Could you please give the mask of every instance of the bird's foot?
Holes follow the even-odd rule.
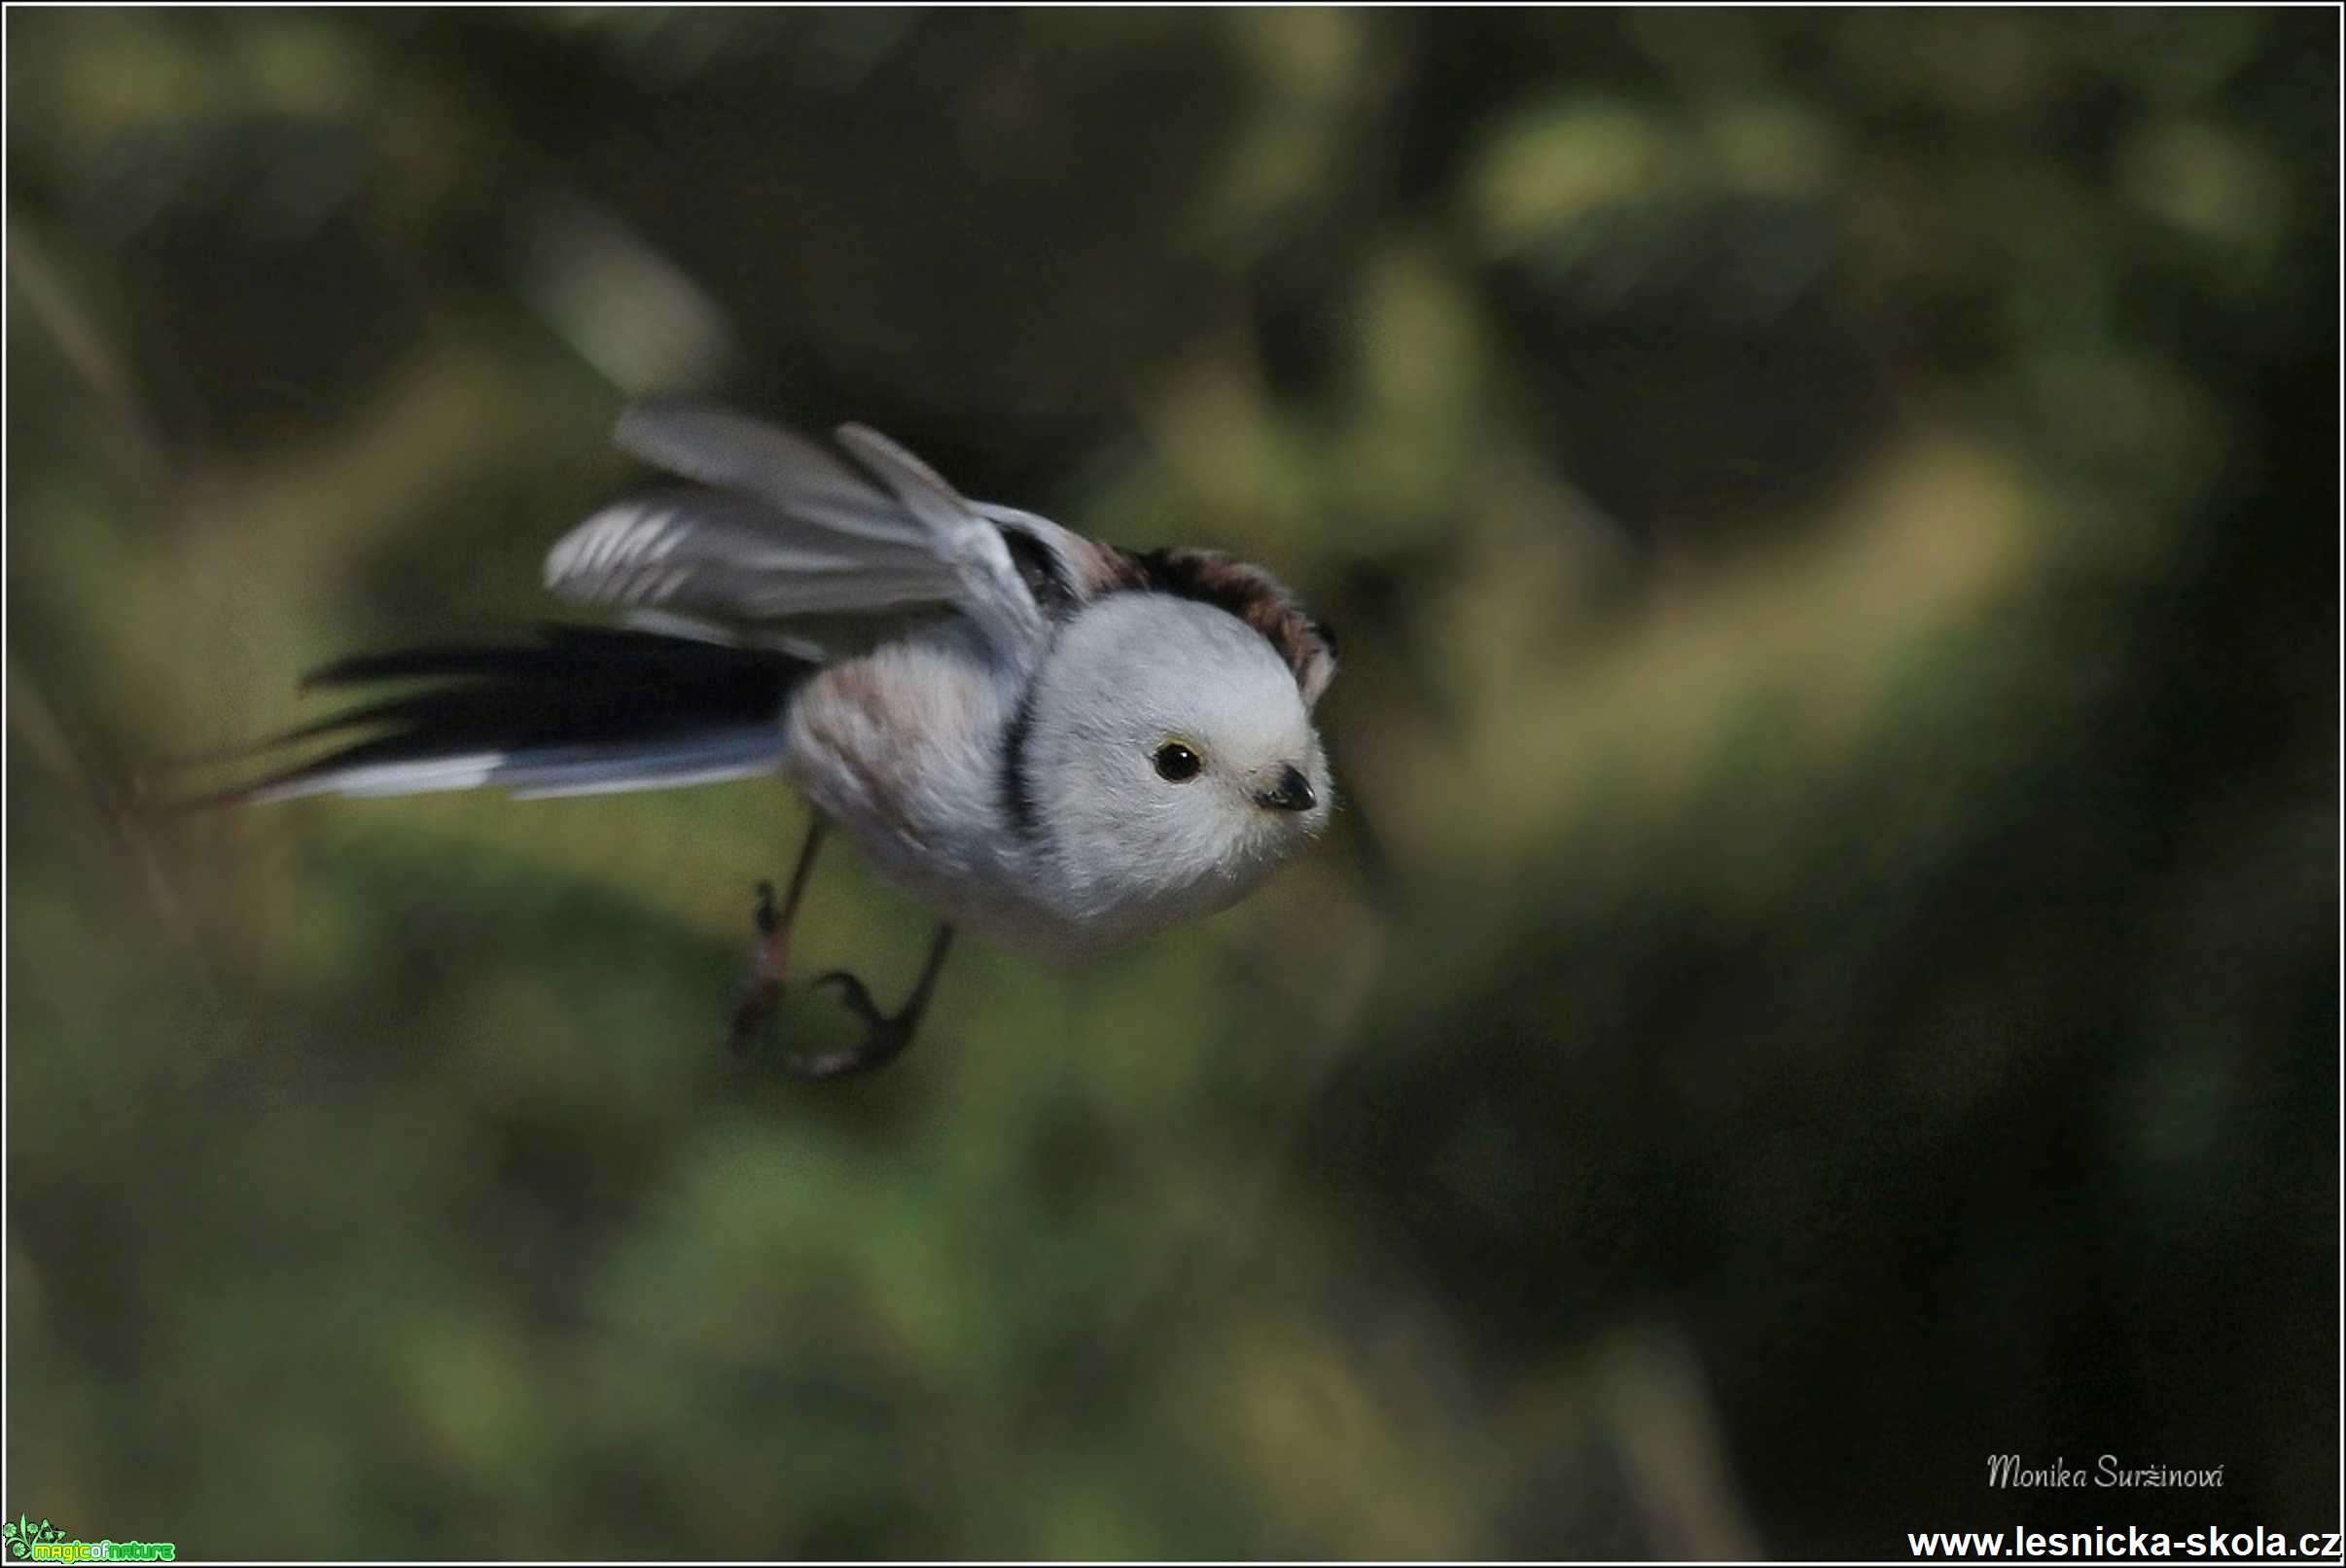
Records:
[[[862,980],[845,971],[832,971],[812,981],[813,989],[835,983],[849,1011],[859,1016],[868,1026],[864,1040],[854,1048],[818,1056],[790,1058],[791,1069],[801,1077],[818,1080],[848,1076],[877,1070],[899,1055],[909,1043],[926,1009],[927,995],[923,989],[895,1016],[882,1015]]]

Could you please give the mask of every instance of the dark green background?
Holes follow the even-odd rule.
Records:
[[[1903,1553],[1907,1528],[2337,1523],[2336,17],[2244,11],[1802,14],[11,12],[8,23],[8,1513],[224,1555]],[[1084,969],[965,948],[916,1051],[879,1079],[812,1088],[721,1051],[756,880],[787,863],[802,809],[770,786],[572,802],[333,802],[175,820],[145,804],[159,764],[313,715],[293,678],[340,651],[524,624],[547,543],[638,476],[604,441],[627,396],[693,386],[814,426],[860,417],[913,445],[963,486],[1129,543],[1215,543],[1272,564],[1344,632],[1348,662],[1322,710],[1343,804],[1331,840],[1239,910]],[[839,854],[818,876],[800,958],[905,983],[925,923]],[[1991,1453],[2224,1469],[2221,1491],[2010,1495],[1985,1485]],[[794,995],[786,1037],[838,1040],[836,1011]]]

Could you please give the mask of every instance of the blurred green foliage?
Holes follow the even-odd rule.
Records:
[[[894,13],[51,10],[8,15],[8,1508],[207,1556],[1896,1553],[1910,1527],[2337,1522],[2336,18],[2320,11]],[[965,949],[918,1051],[878,1079],[813,1088],[720,1051],[757,879],[786,863],[802,808],[759,786],[538,804],[452,798],[172,818],[140,803],[157,765],[301,718],[292,678],[335,653],[528,620],[543,547],[634,475],[602,442],[626,396],[686,386],[817,426],[855,416],[906,440],[962,484],[1129,543],[1213,542],[1271,563],[1344,630],[1348,664],[1324,709],[1345,806],[1333,842],[1231,914],[1084,970]],[[924,922],[837,855],[818,874],[800,962],[909,977]],[[2221,1493],[1995,1494],[1984,1458],[2224,1466]],[[786,1034],[843,1030],[821,999],[793,996]]]

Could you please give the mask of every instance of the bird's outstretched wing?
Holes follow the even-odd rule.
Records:
[[[564,600],[738,622],[949,609],[967,616],[996,647],[1009,654],[1041,642],[1046,621],[998,525],[912,454],[867,427],[841,426],[837,439],[870,477],[804,437],[710,403],[679,399],[641,403],[623,413],[615,434],[622,448],[697,484],[612,505],[579,525],[553,547],[545,565],[548,589]]]

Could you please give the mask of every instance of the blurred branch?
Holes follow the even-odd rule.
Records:
[[[112,344],[94,316],[85,308],[23,215],[12,208],[7,221],[9,276],[19,288],[34,319],[48,332],[67,361],[99,401],[107,415],[98,433],[114,446],[124,476],[152,501],[166,501],[174,494],[180,478],[123,356]]]
[[[675,264],[606,207],[573,195],[549,190],[538,196],[525,214],[513,258],[516,290],[524,303],[620,390],[631,395],[704,387],[720,377],[736,337],[721,306]]]
[[[1720,1421],[1691,1343],[1677,1328],[1651,1324],[1613,1336],[1597,1353],[1600,1397],[1624,1458],[1635,1502],[1660,1556],[1708,1560],[1758,1560],[1763,1554],[1730,1477]]]

